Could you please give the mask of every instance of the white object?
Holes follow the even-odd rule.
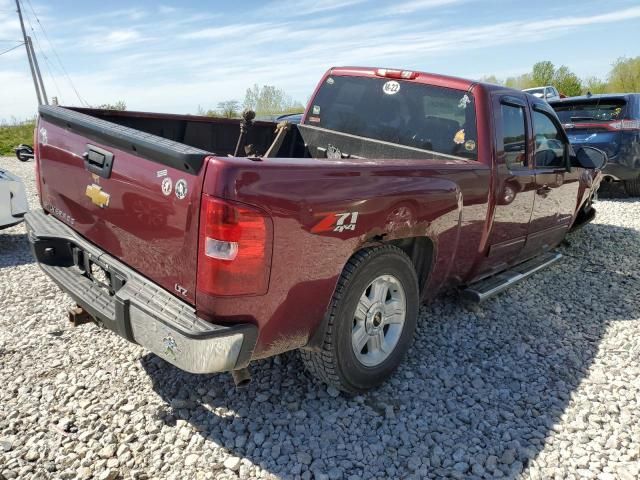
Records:
[[[28,210],[28,204],[24,185],[20,179],[5,170],[0,169],[0,229],[6,228],[19,223],[23,220],[24,215]]]
[[[556,100],[560,100],[560,95],[555,87],[551,86],[542,86],[544,87],[539,87],[524,89],[523,91],[531,94],[539,98],[549,101]]]

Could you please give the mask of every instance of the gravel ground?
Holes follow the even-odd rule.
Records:
[[[65,313],[71,302],[32,262],[23,225],[0,232],[0,478],[296,478],[311,479],[424,478],[566,478],[637,479],[640,475],[640,202],[620,199],[599,202],[597,221],[571,237],[563,261],[474,310],[462,308],[451,293],[422,308],[416,341],[404,366],[386,385],[372,393],[350,399],[311,381],[294,353],[253,364],[253,382],[247,390],[236,391],[229,375],[194,376],[179,371],[148,352],[94,326],[69,327]],[[23,164],[5,157],[0,164],[26,179],[32,206],[36,205],[32,163]]]

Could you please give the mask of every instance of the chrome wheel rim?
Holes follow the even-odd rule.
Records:
[[[353,316],[352,333],[352,345],[353,351],[358,361],[365,366],[374,367],[385,361],[395,348],[400,338],[406,318],[406,298],[404,290],[398,279],[391,275],[381,275],[372,281],[361,295]]]

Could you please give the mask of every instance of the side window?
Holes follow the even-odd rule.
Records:
[[[536,167],[565,167],[564,152],[565,146],[562,134],[558,129],[549,116],[541,112],[533,110],[533,123],[535,138],[535,163]]]
[[[505,162],[509,170],[527,169],[526,142],[526,133],[525,112],[523,107],[501,104],[503,143]]]

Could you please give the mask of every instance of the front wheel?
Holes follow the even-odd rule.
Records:
[[[402,361],[412,342],[416,325],[419,301],[417,277],[412,262],[403,251],[393,246],[383,246],[363,250],[355,254],[349,261],[340,278],[329,309],[325,335],[320,351],[302,350],[301,355],[306,368],[318,379],[347,393],[359,393],[380,385],[394,372]]]

